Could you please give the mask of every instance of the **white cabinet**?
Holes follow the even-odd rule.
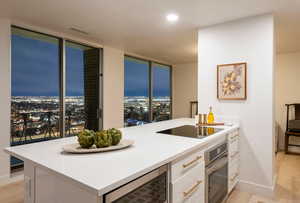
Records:
[[[171,163],[171,178],[172,182],[174,182],[179,178],[187,173],[189,173],[190,170],[196,166],[197,166],[204,163],[204,152],[202,151],[198,151],[196,152],[191,154],[183,157],[183,158],[177,161]]]
[[[187,203],[200,202],[198,203],[204,202],[205,197],[204,192],[204,181],[205,177],[204,174],[205,168],[204,170],[204,165],[203,163],[195,167],[189,172],[184,175],[171,184],[172,194],[172,203]]]
[[[193,203],[195,202],[200,203],[205,203],[205,174],[204,153],[202,150],[197,152],[193,153],[184,157],[178,161],[171,163],[171,188],[170,186],[171,192],[171,203]]]
[[[68,202],[77,203],[103,203],[102,196],[97,195],[99,194],[75,182],[71,181],[67,178],[58,174],[53,173],[51,170],[36,166],[34,163],[25,160],[25,164],[24,177],[25,186],[24,203],[70,203]]]
[[[228,173],[228,193],[230,193],[236,185],[238,183],[239,175],[239,158],[240,154],[239,145],[239,130],[237,129],[230,133],[228,137],[229,158]]]
[[[228,188],[228,192],[230,193],[234,188],[238,182],[239,172],[239,166],[238,162],[234,162],[230,164],[229,165],[229,171]]]

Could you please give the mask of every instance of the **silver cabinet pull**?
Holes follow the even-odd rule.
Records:
[[[237,137],[239,137],[239,134],[237,134],[233,136],[232,135],[231,140],[232,140],[236,138]]]
[[[232,137],[230,142],[231,144],[237,142],[238,142],[238,138],[237,140],[236,137]],[[238,137],[238,136],[237,135],[237,137]]]
[[[235,156],[239,154],[238,150],[237,152],[235,152],[232,156],[231,154],[230,158],[234,158]]]
[[[195,191],[195,189],[203,182],[199,180],[200,181],[197,181],[195,185],[190,188],[190,189],[184,192],[183,191],[183,196],[186,197],[188,196]]]
[[[235,176],[230,179],[232,183],[237,177],[238,177],[239,173],[237,173],[234,175]]]
[[[202,156],[197,156],[195,159],[187,163],[182,165],[183,168],[187,168],[188,167],[202,158]]]

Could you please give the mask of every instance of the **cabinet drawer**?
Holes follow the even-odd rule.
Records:
[[[240,155],[239,151],[235,151],[234,153],[229,153],[229,157],[228,158],[229,164],[231,164],[235,162],[238,162],[239,160]]]
[[[229,147],[228,145],[229,151],[229,155],[237,154],[235,153],[238,152],[239,150],[239,144],[238,140],[233,140],[235,141],[229,141]]]
[[[234,139],[239,138],[239,131],[237,130],[235,130],[229,134],[229,137],[228,135],[229,140],[233,140]]]
[[[180,160],[176,162],[172,163],[171,168],[171,181],[174,182],[179,178],[184,175],[188,173],[190,170],[199,165],[204,164],[204,153],[203,151],[199,151],[192,154],[187,155],[187,156]]]
[[[234,138],[236,139],[230,140],[228,141],[228,145],[229,159],[231,159],[235,157],[239,154],[239,142],[238,138]]]
[[[204,203],[205,199],[205,168],[204,163],[200,163],[189,171],[189,172],[178,179],[173,183],[171,183],[172,195],[172,203],[193,203],[197,202],[200,203]]]
[[[233,134],[233,137],[232,135],[231,133],[228,139],[229,156],[229,157],[234,155],[238,153],[236,152],[239,152],[239,135],[237,134]]]

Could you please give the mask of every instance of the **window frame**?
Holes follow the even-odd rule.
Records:
[[[98,74],[99,72],[98,78],[99,76],[98,91],[99,96],[98,103],[98,113],[97,111],[99,126],[98,124],[99,128],[100,131],[103,127],[103,113],[102,115],[103,109],[103,49],[104,48],[93,45],[85,43],[79,42],[75,40],[60,36],[57,36],[50,34],[34,30],[23,27],[17,25],[11,24],[11,29],[14,28],[23,30],[43,35],[58,39],[59,43],[59,71],[58,69],[59,75],[58,74],[59,84],[59,113],[60,117],[59,119],[60,129],[59,127],[60,137],[62,138],[66,137],[65,126],[66,121],[64,120],[66,119],[65,114],[66,107],[65,103],[66,91],[66,43],[69,42],[75,43],[80,45],[87,46],[98,49],[99,51],[99,67]]]
[[[149,67],[149,72],[148,76],[149,82],[148,86],[149,92],[148,98],[149,100],[148,109],[149,107],[149,118],[148,118],[151,124],[153,121],[153,111],[152,107],[153,93],[153,64],[155,64],[169,67],[170,71],[169,70],[170,84],[170,119],[174,118],[173,117],[173,76],[172,71],[173,73],[173,66],[168,64],[165,64],[161,62],[156,61],[143,58],[126,54],[124,56],[124,62],[126,58],[126,57],[130,58],[147,62]]]

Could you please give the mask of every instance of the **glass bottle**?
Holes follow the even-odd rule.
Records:
[[[207,123],[209,124],[213,124],[214,122],[214,115],[212,111],[212,107],[210,105],[209,109],[209,113],[207,119]]]

